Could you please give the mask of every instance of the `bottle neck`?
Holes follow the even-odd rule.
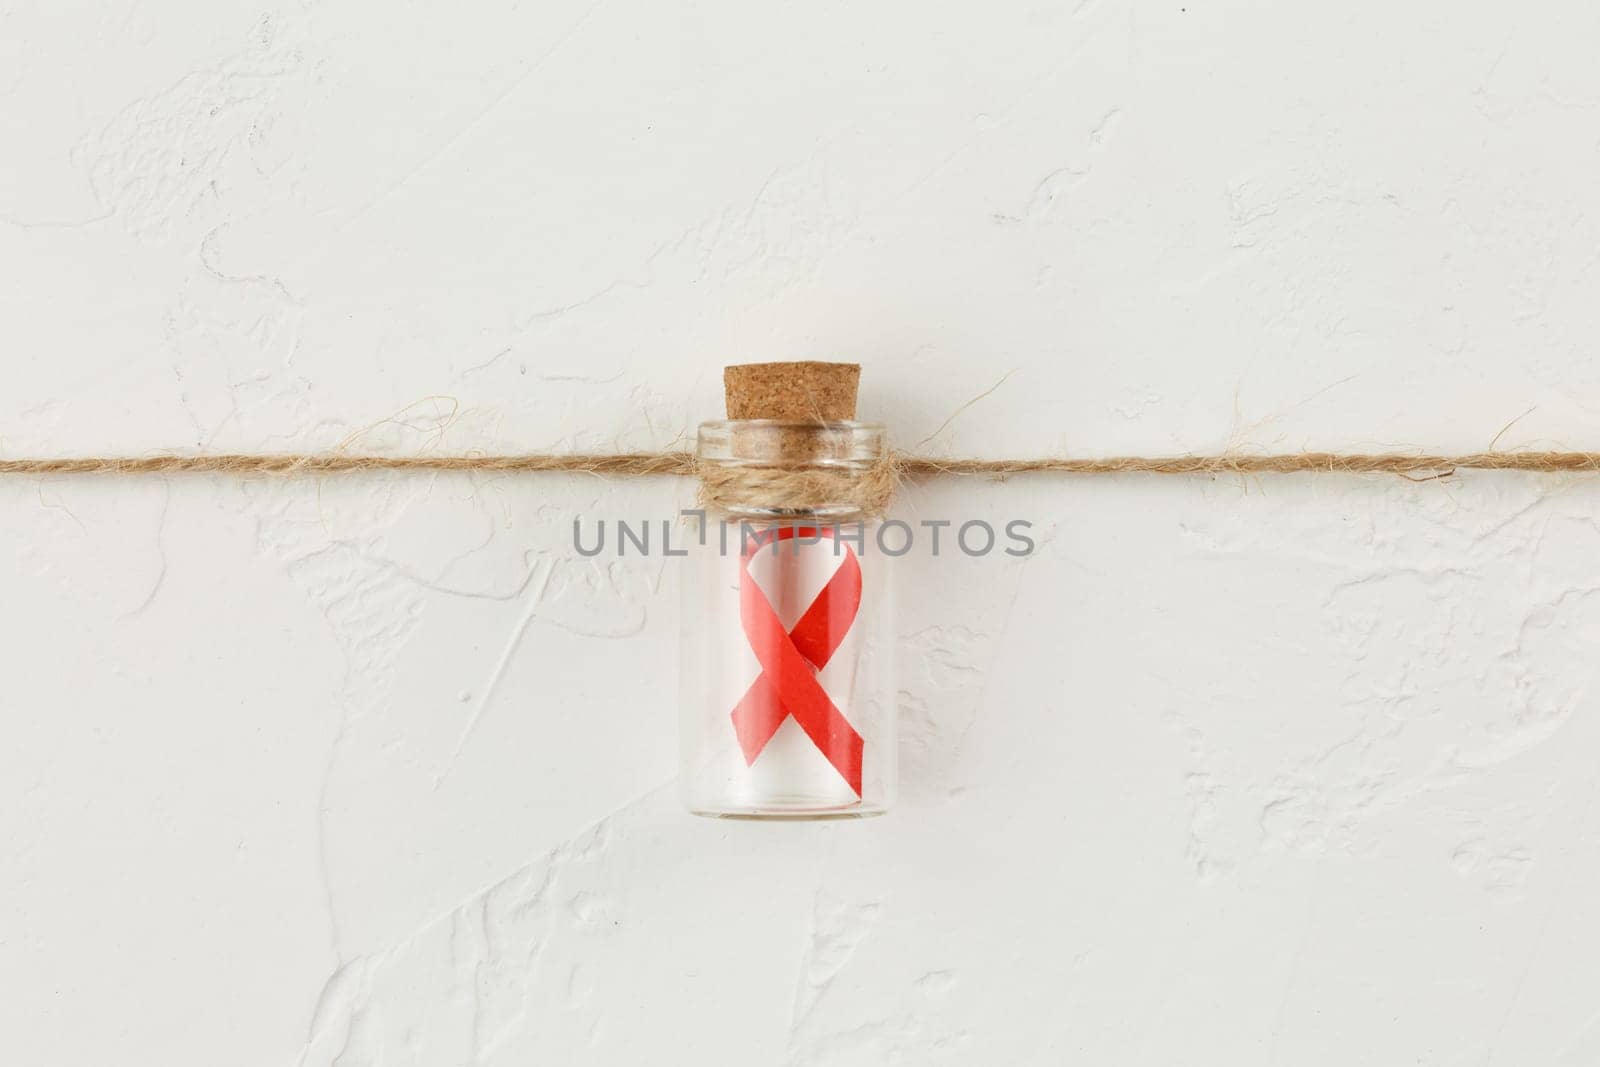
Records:
[[[709,509],[753,521],[792,521],[849,522],[882,514],[892,493],[894,481],[884,428],[874,424],[847,422],[798,423],[761,420],[729,420],[702,424],[697,437],[697,456],[701,482],[701,499]]]

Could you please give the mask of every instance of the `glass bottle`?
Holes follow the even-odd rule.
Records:
[[[689,811],[706,816],[784,819],[848,818],[880,814],[893,802],[896,783],[894,636],[890,581],[894,558],[877,550],[878,518],[864,513],[850,482],[885,459],[887,435],[879,425],[854,422],[801,423],[763,420],[728,420],[701,424],[696,449],[702,470],[731,476],[737,491],[716,493],[719,508],[693,513],[682,584],[680,703],[680,788]],[[796,474],[820,475],[797,508],[781,477]]]

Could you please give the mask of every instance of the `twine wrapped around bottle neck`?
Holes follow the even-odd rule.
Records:
[[[889,510],[898,484],[898,467],[894,454],[887,452],[870,464],[847,467],[795,465],[734,465],[702,460],[696,464],[700,505],[710,512],[745,516],[799,513],[823,513],[833,520],[862,520],[880,518]]]

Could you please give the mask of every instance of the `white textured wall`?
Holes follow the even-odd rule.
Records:
[[[54,1065],[857,1064],[1600,1064],[1599,481],[1478,474],[1422,485],[1384,477],[936,483],[905,494],[902,516],[1031,517],[1043,543],[1031,560],[908,557],[902,570],[903,802],[889,818],[853,825],[727,825],[682,815],[672,790],[677,573],[662,561],[586,562],[570,550],[570,517],[659,515],[689,497],[687,485],[548,478],[4,480],[0,502],[0,1063]],[[5,455],[352,447],[402,451],[666,446],[717,410],[723,362],[780,357],[857,358],[866,365],[864,414],[891,422],[900,443],[954,454],[1398,447],[1477,449],[1530,407],[1499,444],[1599,447],[1600,15],[1591,3],[1376,2],[769,3],[23,3],[0,7],[0,449]]]

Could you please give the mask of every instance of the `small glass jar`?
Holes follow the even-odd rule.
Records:
[[[706,816],[787,819],[847,818],[881,814],[893,800],[896,784],[894,641],[890,575],[893,558],[875,550],[878,523],[847,490],[852,479],[884,461],[887,439],[882,426],[853,422],[799,423],[759,420],[731,420],[702,424],[696,452],[705,477],[732,477],[736,491],[712,493],[719,506],[692,519],[682,584],[680,703],[681,790],[689,811]],[[794,492],[780,480],[795,472],[814,476],[804,507],[793,507]]]

